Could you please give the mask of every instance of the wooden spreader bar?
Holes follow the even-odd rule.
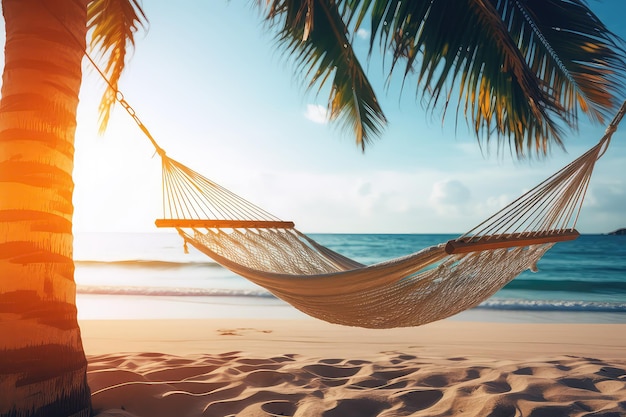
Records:
[[[483,236],[475,238],[473,237],[465,238],[468,240],[452,240],[448,241],[445,247],[446,253],[451,254],[467,253],[471,252],[514,247],[520,247],[532,245],[573,240],[579,236],[579,232],[574,229],[565,231],[556,231],[533,235],[529,233],[519,233],[507,234],[499,236]]]
[[[295,224],[290,221],[284,221],[240,220],[216,220],[194,219],[157,219],[154,224],[158,227],[169,227],[192,228],[229,228],[233,229],[238,228],[294,228]]]

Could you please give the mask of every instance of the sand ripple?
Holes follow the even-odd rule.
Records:
[[[421,416],[547,417],[594,416],[613,417],[626,416],[626,362],[607,363],[596,359],[579,357],[563,357],[545,362],[493,361],[461,357],[447,358],[422,358],[397,352],[386,352],[374,360],[326,358],[318,359],[294,355],[286,355],[267,358],[255,358],[240,352],[229,352],[224,354],[183,357],[159,354],[116,354],[91,356],[88,376],[96,414],[101,417],[240,416],[244,417],[281,416],[306,417],[384,417]]]

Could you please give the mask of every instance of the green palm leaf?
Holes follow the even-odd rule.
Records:
[[[393,55],[390,74],[404,65],[402,76],[406,83],[410,75],[415,75],[418,95],[422,96],[427,109],[434,110],[439,104],[445,110],[456,94],[457,116],[462,110],[478,138],[488,142],[495,134],[499,144],[507,140],[518,156],[547,153],[551,144],[562,144],[562,126],[576,127],[578,108],[588,114],[592,120],[599,120],[622,101],[624,87],[620,80],[626,73],[626,61],[622,41],[605,27],[581,0],[437,0],[427,1],[405,0],[349,0],[349,9],[356,13],[355,30],[369,18],[372,30],[370,45],[371,51],[378,39],[383,50],[391,51]]]
[[[535,71],[543,65],[545,75],[540,79],[548,79],[547,74],[554,80],[549,88],[567,110],[575,110],[576,104],[593,118],[601,122],[610,115],[609,111],[619,106],[622,102],[624,69],[625,70],[623,41],[614,36],[594,14],[581,2],[567,2],[552,0],[535,0],[524,3],[528,16],[545,39],[545,44],[550,47],[549,55],[555,55],[553,60],[545,59],[541,56],[530,60]]]
[[[134,36],[138,29],[146,24],[147,20],[137,0],[92,0],[88,7],[88,28],[91,32],[90,48],[100,51],[100,58],[107,59],[103,71],[108,83],[100,104],[100,133],[105,130],[109,119],[111,110],[116,101],[118,82],[126,63],[125,61],[128,46],[134,47]]]
[[[366,144],[374,137],[379,135],[386,123],[386,119],[378,102],[373,89],[351,46],[348,30],[343,20],[343,16],[348,15],[350,10],[340,8],[339,3],[332,0],[273,0],[266,4],[266,20],[278,29],[278,40],[288,53],[295,59],[297,70],[301,72],[308,81],[308,89],[317,85],[320,90],[330,80],[330,94],[328,107],[330,120],[335,120],[354,131],[357,143],[364,149]]]

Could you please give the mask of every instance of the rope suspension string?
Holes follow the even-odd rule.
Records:
[[[613,135],[626,112],[626,102],[624,102],[614,118],[607,128],[604,135],[596,145],[563,168],[460,237],[447,243],[446,248],[447,253],[462,253],[493,248],[566,241],[575,239],[580,235],[575,229],[596,161],[605,153]]]
[[[173,227],[244,228],[248,227],[259,228],[293,228],[295,223],[288,221],[283,221],[257,206],[245,200],[177,161],[167,156],[165,150],[161,148],[154,137],[141,120],[132,106],[125,100],[124,96],[109,80],[90,55],[85,51],[86,57],[107,84],[115,93],[115,99],[131,117],[153,146],[156,152],[162,158],[162,186],[164,218],[155,220],[156,227]]]
[[[164,219],[158,219],[156,223],[157,227],[162,227],[247,228],[294,228],[294,223],[281,220],[178,162],[163,156],[164,170]]]

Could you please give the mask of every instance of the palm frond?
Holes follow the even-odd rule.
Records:
[[[355,134],[357,144],[364,148],[374,137],[379,135],[386,124],[386,119],[376,97],[375,93],[350,43],[349,32],[343,18],[350,15],[349,10],[333,0],[271,0],[265,4],[265,19],[273,26],[278,28],[278,41],[288,54],[295,59],[297,70],[302,72],[308,83],[308,89],[318,86],[318,91],[330,81],[330,94],[328,103],[329,119],[334,120],[351,129]]]
[[[390,75],[403,64],[403,80],[416,75],[417,93],[423,98],[426,108],[432,110],[441,105],[445,114],[452,94],[458,94],[456,115],[463,111],[479,140],[489,141],[495,134],[499,144],[507,140],[518,156],[530,154],[545,155],[552,144],[562,145],[562,127],[576,127],[578,109],[588,113],[592,120],[601,120],[601,116],[618,105],[625,90],[619,79],[626,74],[626,58],[620,39],[606,28],[581,0],[459,0],[452,2],[444,0],[421,1],[401,0],[349,0],[349,7],[355,14],[357,27],[369,16],[372,29],[370,49],[378,38],[382,49],[393,53]]]
[[[624,41],[615,36],[581,0],[572,0],[565,2],[561,0],[528,0],[524,2],[518,1],[517,6],[536,27],[536,33],[543,38],[544,54],[529,50],[526,57],[535,71],[542,70],[541,79],[549,79],[553,82],[547,86],[567,111],[575,111],[577,105],[593,119],[601,122],[622,104],[624,93],[624,84],[623,77],[626,69]]]
[[[101,133],[106,129],[112,108],[116,101],[118,82],[126,63],[127,49],[134,46],[134,37],[137,30],[147,24],[147,19],[138,0],[92,0],[88,6],[88,29],[91,34],[90,48],[99,52],[100,58],[107,61],[103,70],[108,82],[100,104],[100,125],[99,129]]]

